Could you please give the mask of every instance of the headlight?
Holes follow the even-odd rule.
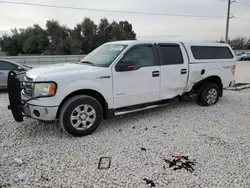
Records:
[[[56,89],[56,84],[54,83],[36,83],[34,84],[33,97],[46,96],[51,96],[55,94],[57,87]]]

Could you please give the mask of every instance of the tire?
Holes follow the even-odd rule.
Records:
[[[71,98],[66,101],[63,105],[60,111],[59,118],[59,124],[65,132],[76,137],[80,137],[88,135],[94,132],[99,126],[101,122],[103,114],[103,111],[101,105],[97,100],[92,97],[85,95],[79,95]]]
[[[218,85],[214,83],[208,83],[201,87],[198,93],[197,101],[198,105],[203,106],[211,106],[217,103],[219,99],[220,93],[220,89]]]

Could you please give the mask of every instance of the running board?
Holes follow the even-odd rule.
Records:
[[[117,116],[127,114],[141,111],[155,108],[160,107],[166,106],[168,103],[164,104],[162,104],[149,106],[145,107],[132,110],[129,110],[125,111],[127,110],[122,111],[118,111],[114,113],[116,117]]]

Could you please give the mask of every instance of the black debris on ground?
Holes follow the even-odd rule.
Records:
[[[146,148],[141,148],[141,151],[146,151]]]
[[[46,175],[42,174],[41,176],[41,180],[48,181],[49,181],[49,179]]]
[[[133,126],[132,129],[135,129],[135,126]]]
[[[153,126],[153,128],[157,128],[157,126]]]
[[[232,86],[234,87],[238,87],[242,86],[249,85],[250,83],[236,83]]]
[[[98,168],[99,169],[109,169],[111,165],[111,157],[102,157],[99,159]]]
[[[151,180],[149,180],[146,178],[142,179],[146,182],[146,184],[150,186],[151,187],[155,187],[155,183]]]
[[[149,128],[145,128],[145,131],[149,130],[147,129]]]
[[[172,160],[164,159],[164,160],[169,166],[167,167],[172,168],[173,166],[173,170],[179,170],[184,169],[191,173],[193,173],[194,169],[193,167],[196,163],[196,161],[191,161],[188,156],[172,155]],[[163,166],[164,170],[166,168],[165,165]]]

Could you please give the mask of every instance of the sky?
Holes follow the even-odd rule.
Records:
[[[117,21],[126,20],[133,24],[133,28],[137,35],[137,39],[142,40],[197,41],[213,41],[218,40],[225,35],[226,18],[203,18],[181,17],[165,16],[143,15],[116,13],[76,10],[48,8],[8,4],[0,3],[0,34],[7,33],[13,28],[24,28],[36,24],[44,27],[47,20],[55,19],[71,28],[84,19],[84,17],[90,17],[97,25],[101,18],[105,17],[110,21]],[[141,12],[148,12],[168,14],[201,15],[222,16],[226,16],[227,6],[227,0],[124,0],[41,0],[15,0],[20,2],[44,4],[67,6],[76,7],[115,10]],[[246,18],[250,18],[250,6],[243,5],[234,2],[231,6],[231,12],[236,18],[230,20],[229,38],[240,36],[250,37],[250,20],[237,19],[237,17]],[[238,2],[247,3],[250,5],[250,0],[238,0]]]

